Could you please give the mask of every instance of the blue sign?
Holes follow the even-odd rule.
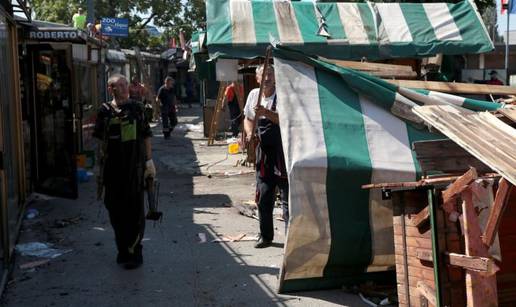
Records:
[[[101,18],[101,27],[102,35],[108,36],[119,37],[127,37],[129,32],[129,22],[127,18]]]

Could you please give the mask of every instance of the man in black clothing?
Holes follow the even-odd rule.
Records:
[[[259,89],[254,89],[249,93],[244,112],[245,116],[244,127],[247,136],[246,141],[251,143],[255,133],[258,137],[259,141],[256,151],[256,201],[258,205],[260,224],[260,238],[254,247],[259,248],[263,248],[271,246],[274,235],[273,220],[273,212],[276,195],[276,187],[280,192],[280,199],[283,211],[283,217],[285,221],[285,227],[287,227],[289,218],[288,209],[288,182],[280,132],[279,119],[276,109],[277,105],[275,86],[274,72],[272,67],[265,73],[262,81],[263,69],[263,65],[257,68],[256,73],[258,83],[263,83],[263,91],[262,98],[259,105]],[[256,131],[253,131],[253,127],[256,127]]]
[[[170,138],[170,134],[171,132],[177,124],[176,103],[177,96],[177,91],[174,85],[174,80],[171,76],[167,76],[164,81],[164,85],[160,87],[157,94],[156,101],[160,103],[161,108],[162,124],[164,137],[167,139]]]
[[[156,173],[151,154],[151,144],[150,139],[152,135],[148,119],[144,116],[144,104],[129,99],[128,83],[126,78],[121,75],[113,75],[108,81],[108,91],[114,99],[102,105],[98,112],[94,133],[95,137],[101,141],[99,145],[101,162],[100,189],[104,189],[104,203],[109,213],[110,221],[114,230],[118,253],[116,261],[127,269],[133,269],[139,267],[143,262],[141,242],[143,238],[145,225],[144,202],[144,184],[145,178],[154,177]]]

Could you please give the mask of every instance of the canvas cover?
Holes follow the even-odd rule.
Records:
[[[247,58],[263,56],[266,46],[275,41],[284,46],[294,47],[306,53],[338,59],[360,59],[364,57],[370,60],[399,57],[430,56],[438,53],[449,54],[482,53],[493,50],[493,45],[474,3],[470,0],[456,3],[380,3],[368,2],[338,3],[302,1],[260,0],[207,0],[207,47],[212,56]]]
[[[343,68],[287,48],[278,46],[273,52],[274,58],[279,118],[290,186],[290,220],[280,281],[280,292],[333,287],[338,287],[349,281],[357,282],[362,278],[370,280],[395,267],[392,218],[392,209],[389,201],[382,201],[380,190],[363,190],[362,185],[372,183],[414,181],[418,179],[419,167],[410,144],[415,141],[444,138],[428,132],[422,121],[410,111],[414,105],[441,104],[476,110],[493,110],[499,108],[500,104],[469,99],[442,93],[412,90],[396,86],[377,78],[351,69]]]

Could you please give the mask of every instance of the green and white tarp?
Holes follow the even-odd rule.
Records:
[[[272,41],[301,50],[306,53],[337,59],[359,59],[365,57],[370,60],[397,57],[431,56],[438,53],[451,54],[482,53],[493,50],[493,45],[474,3],[470,1],[455,3],[376,3],[372,2],[352,3],[324,3],[305,1],[237,0],[207,0],[207,46],[211,55],[238,58],[251,58],[264,55],[265,49]]]
[[[280,280],[280,292],[284,292],[341,286],[350,281],[356,283],[361,279],[373,279],[384,272],[393,269],[395,264],[391,205],[389,201],[382,201],[380,190],[364,190],[360,186],[371,183],[414,181],[418,179],[419,167],[410,143],[420,140],[437,139],[444,137],[428,132],[420,119],[412,115],[411,108],[416,105],[435,104],[448,104],[476,110],[493,110],[499,108],[500,104],[468,99],[452,95],[433,92],[419,92],[396,86],[377,78],[351,69],[343,68],[283,47],[279,47],[273,50],[280,124],[290,186],[290,219]]]

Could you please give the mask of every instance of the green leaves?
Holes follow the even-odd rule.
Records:
[[[109,17],[119,17],[130,18],[130,31],[129,38],[117,40],[122,48],[131,48],[136,45],[143,49],[159,47],[160,43],[164,48],[169,38],[173,36],[178,37],[180,29],[184,32],[186,41],[190,38],[192,33],[205,25],[205,0],[191,0],[187,1],[177,0],[94,0],[96,18]],[[87,8],[87,0],[32,0],[31,3],[36,16],[35,19],[66,24],[71,25],[71,20],[78,7]],[[150,38],[144,26],[152,23],[165,31],[161,38]]]

